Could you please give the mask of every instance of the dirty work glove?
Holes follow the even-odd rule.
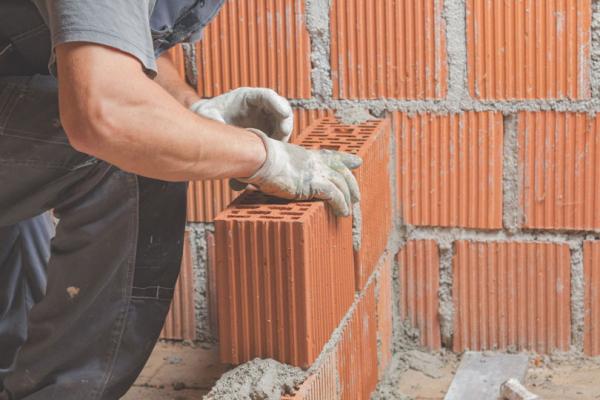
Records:
[[[361,158],[350,154],[328,150],[310,150],[294,145],[271,139],[265,134],[257,130],[248,129],[256,134],[263,140],[267,153],[266,161],[256,173],[249,178],[240,179],[240,181],[254,185],[264,193],[287,199],[299,200],[320,199],[327,201],[337,215],[348,216],[351,212],[353,203],[359,202],[360,194],[357,182],[350,170],[359,167],[362,163]]]
[[[273,139],[287,142],[293,130],[293,113],[289,102],[271,89],[261,88],[250,88],[242,87],[210,99],[198,101],[190,106],[190,110],[205,117],[242,128],[252,128],[260,130]]]

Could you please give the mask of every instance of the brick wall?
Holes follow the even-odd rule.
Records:
[[[368,391],[371,374],[365,373],[365,383],[350,376],[347,357],[364,360],[368,367],[373,353],[348,355],[348,340],[372,342],[370,318],[375,318],[376,358],[381,369],[389,360],[391,325],[377,315],[397,310],[392,322],[407,321],[420,331],[421,343],[427,348],[532,350],[539,352],[568,351],[590,355],[600,355],[600,308],[596,299],[600,283],[600,123],[595,114],[600,108],[600,2],[593,0],[562,1],[528,0],[229,0],[223,13],[210,25],[203,43],[176,53],[189,81],[197,83],[199,94],[209,97],[245,84],[271,87],[290,99],[295,110],[297,138],[317,119],[335,116],[346,122],[366,113],[392,122],[388,145],[389,169],[379,171],[389,179],[391,199],[382,191],[362,220],[379,221],[377,213],[389,201],[393,214],[391,234],[367,228],[386,237],[370,241],[355,260],[369,260],[356,272],[356,299],[336,330],[341,339],[314,370],[323,372],[308,380],[299,397],[318,398],[320,391],[334,390],[341,399],[348,396],[326,385],[347,379],[355,385],[355,394]],[[190,196],[190,223],[195,232],[213,231],[213,219],[234,196],[223,182],[195,183]],[[197,271],[215,264],[203,257],[204,238],[192,238],[198,256]],[[352,334],[356,317],[367,327],[360,335]],[[214,296],[201,288],[197,303]],[[391,284],[392,275],[400,281]]]

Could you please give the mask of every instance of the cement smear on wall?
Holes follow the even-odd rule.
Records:
[[[292,394],[293,390],[298,387],[306,378],[307,374],[299,368],[286,365],[270,359],[267,360],[255,359],[236,368],[224,374],[221,378],[215,385],[209,394],[204,397],[205,400],[279,400],[283,394]]]
[[[202,223],[191,223],[188,225],[190,229],[190,238],[192,246],[192,252],[194,261],[193,270],[195,280],[194,287],[194,305],[196,321],[196,332],[197,340],[201,342],[212,342],[216,340],[210,329],[209,308],[208,281],[208,256],[206,236],[206,232],[214,232],[214,225]]]
[[[330,20],[329,13],[331,5],[331,0],[306,0],[306,23],[311,39],[312,84],[313,95],[318,98],[322,99],[331,97],[332,93],[331,67],[330,64]]]

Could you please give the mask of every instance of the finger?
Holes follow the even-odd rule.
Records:
[[[282,119],[279,125],[274,133],[273,138],[284,142],[288,142],[293,130],[294,124],[294,120],[292,113],[289,117]]]
[[[360,201],[360,191],[358,183],[356,178],[348,168],[340,168],[335,170],[340,173],[344,178],[347,185],[349,189],[352,201],[352,203],[356,203]]]
[[[291,115],[293,115],[292,109],[288,101],[271,89],[261,88],[254,88],[256,89],[249,90],[246,95],[246,101],[251,105],[272,111],[280,118],[287,118]]]
[[[336,171],[332,169],[329,175],[329,179],[333,182],[342,193],[345,201],[348,208],[349,209],[352,203],[351,198],[350,191],[345,179],[341,174]]]
[[[321,184],[318,184],[314,186],[315,191],[314,196],[315,198],[327,201],[332,208],[335,214],[339,216],[348,216],[350,212],[345,201],[344,196],[340,190],[338,189],[336,185],[329,181],[326,181]]]
[[[340,155],[340,158],[344,165],[350,169],[355,169],[361,166],[363,161],[360,157],[349,153],[341,152],[337,152],[338,155]]]

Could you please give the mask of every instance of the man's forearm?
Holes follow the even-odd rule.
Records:
[[[193,88],[188,85],[180,75],[174,64],[166,53],[157,59],[158,70],[158,74],[154,80],[157,83],[186,108],[188,108],[200,99],[200,98]]]
[[[246,177],[253,174],[264,162],[266,153],[263,143],[256,135],[248,131],[203,118],[186,109],[159,85],[148,78],[141,72],[139,63],[131,57],[106,47],[94,45],[72,43],[57,46],[61,117],[67,133],[74,147],[130,172],[162,180],[177,181],[229,177]]]

